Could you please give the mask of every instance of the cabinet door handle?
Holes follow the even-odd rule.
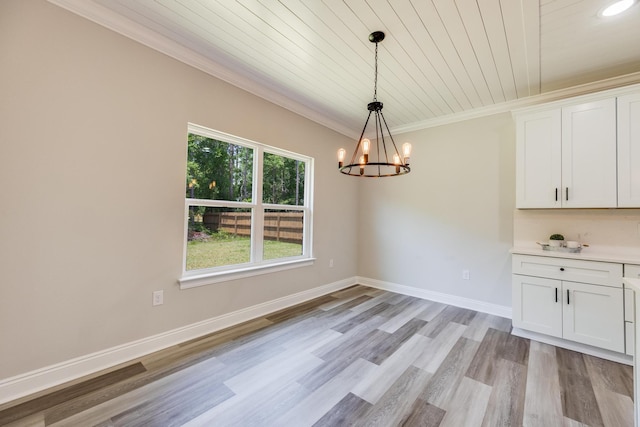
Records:
[[[555,191],[555,200],[557,203],[558,199],[558,189],[556,186]]]
[[[567,186],[566,188],[566,201],[570,200],[569,199],[569,190]]]
[[[570,292],[567,288],[567,303],[569,306],[570,302]]]
[[[558,300],[558,289],[556,286],[555,291],[555,301],[557,304]]]
[[[562,267],[561,266],[560,271],[565,271],[564,267]]]

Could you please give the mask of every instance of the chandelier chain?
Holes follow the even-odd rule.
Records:
[[[378,71],[378,44],[376,41],[375,46],[375,66],[374,89],[374,93],[373,102],[377,101],[377,91]]]

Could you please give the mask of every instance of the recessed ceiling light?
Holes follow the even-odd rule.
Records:
[[[617,15],[625,11],[635,4],[635,0],[620,0],[611,4],[605,8],[599,14],[604,17],[609,17]]]

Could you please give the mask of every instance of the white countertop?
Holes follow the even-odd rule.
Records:
[[[549,251],[543,250],[541,246],[537,245],[535,247],[527,246],[521,246],[513,247],[510,252],[515,254],[542,256],[569,259],[574,259],[596,261],[611,262],[627,264],[636,264],[640,265],[640,252],[627,250],[623,248],[607,247],[584,247],[580,253],[574,253],[554,251]]]

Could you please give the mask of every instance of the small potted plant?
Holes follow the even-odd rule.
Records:
[[[549,246],[556,247],[561,247],[563,244],[564,240],[564,236],[560,234],[552,234],[549,239]]]

